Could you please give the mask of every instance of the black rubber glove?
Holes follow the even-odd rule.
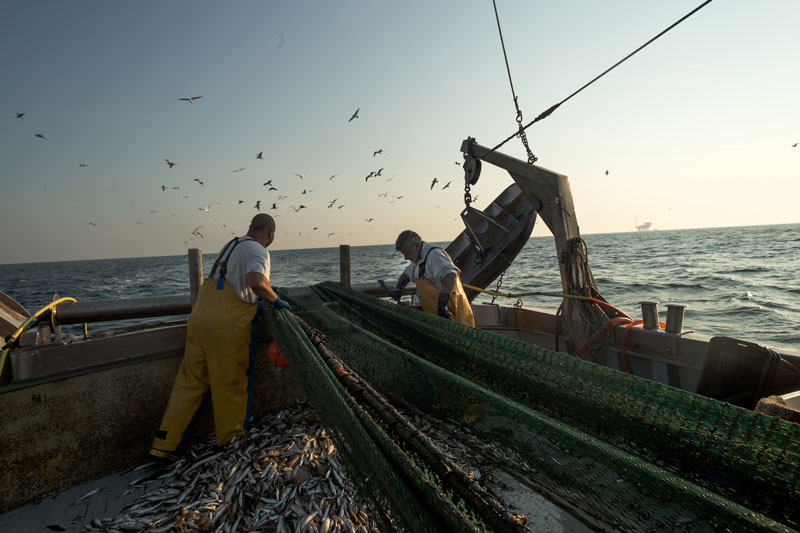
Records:
[[[450,294],[440,292],[438,298],[438,316],[452,320],[453,319],[453,315],[447,307],[448,301],[449,303]]]
[[[402,292],[407,283],[400,278],[397,283],[393,289],[389,291],[389,296],[398,303],[402,295]]]

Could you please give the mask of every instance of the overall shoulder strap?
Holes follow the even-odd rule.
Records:
[[[220,253],[211,270],[210,277],[213,277],[217,267],[219,266],[220,270],[220,279],[225,279],[227,272],[227,263],[233,251],[238,244],[247,240],[254,240],[251,238],[244,238],[240,240],[239,237],[236,237],[227,243]],[[228,253],[224,260],[222,258],[227,250]]]
[[[427,252],[424,257],[422,262],[419,264],[418,269],[418,276],[419,278],[424,277],[426,266],[427,259],[430,254],[433,250],[439,249],[443,249],[442,248],[437,246],[435,247],[431,247]]]

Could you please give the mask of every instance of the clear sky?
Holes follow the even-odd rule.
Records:
[[[4,0],[0,12],[0,263],[182,254],[192,246],[213,253],[234,233],[243,234],[259,200],[263,211],[277,217],[276,249],[392,243],[401,229],[413,228],[429,241],[449,241],[462,231],[463,177],[459,147],[467,135],[490,147],[516,130],[514,110],[491,0],[395,1],[128,1]],[[569,176],[582,233],[630,231],[647,220],[657,229],[792,223],[799,220],[800,143],[800,0],[716,0],[527,131],[540,166]],[[497,0],[515,88],[527,123],[700,4],[700,0],[562,0],[558,2]],[[473,192],[481,208],[512,182],[508,175],[487,165]],[[522,144],[515,138],[501,150],[524,160]],[[177,98],[203,96],[192,105]],[[382,175],[365,181],[366,175],[381,168]],[[541,222],[533,235],[547,234]]]

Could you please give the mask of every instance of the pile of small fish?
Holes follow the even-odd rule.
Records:
[[[129,490],[136,490],[150,481],[160,480],[163,485],[144,494],[115,517],[93,520],[86,528],[90,531],[118,532],[149,531],[156,533],[203,531],[225,532],[250,531],[331,533],[340,532],[362,533],[377,531],[377,527],[346,476],[331,440],[308,404],[299,404],[279,411],[221,449],[215,447],[213,437],[202,444],[194,445],[187,455],[162,472],[131,482]]]

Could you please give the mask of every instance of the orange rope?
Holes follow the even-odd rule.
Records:
[[[621,342],[619,353],[621,370],[627,373],[632,373],[629,366],[626,350],[627,346],[627,341],[632,327],[643,324],[642,319],[637,321],[628,323]],[[659,327],[665,328],[666,324],[659,322]]]

